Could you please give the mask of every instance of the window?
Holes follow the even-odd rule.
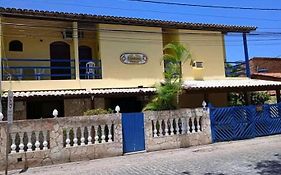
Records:
[[[23,51],[23,45],[21,41],[15,40],[13,42],[12,40],[9,44],[9,51]]]

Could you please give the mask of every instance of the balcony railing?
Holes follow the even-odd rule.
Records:
[[[225,62],[225,71],[226,77],[245,77],[246,75],[246,69],[245,62],[239,61],[237,62]]]
[[[2,60],[2,67],[3,73],[2,71],[3,80],[44,80],[75,79],[75,64],[73,59],[25,59],[7,58]],[[80,79],[101,79],[102,77],[101,61],[98,59],[80,59],[79,62]]]

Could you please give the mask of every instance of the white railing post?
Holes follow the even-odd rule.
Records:
[[[156,121],[154,120],[153,119],[153,124],[154,128],[153,133],[153,137],[158,137],[157,132],[157,119]]]
[[[84,146],[85,146],[85,142],[84,131],[85,128],[82,126],[81,128],[80,126],[81,136],[80,140],[81,144],[79,145]]]
[[[31,142],[31,140],[32,132],[27,132],[27,143],[28,141],[27,146],[27,152],[31,152],[32,150],[32,146],[33,146]]]
[[[95,128],[95,144],[98,144],[99,142],[98,130],[99,126],[97,126],[99,125],[95,126],[94,130]]]
[[[19,133],[20,144],[19,145],[19,151],[20,153],[24,152],[24,145],[25,147],[24,142],[24,133]]]
[[[74,135],[73,144],[74,147],[78,146],[78,142],[77,133],[77,128],[75,127],[74,126],[73,131]]]
[[[40,149],[40,137],[39,139],[40,135],[40,133],[41,132],[37,131],[35,133],[35,141],[36,139],[35,144],[35,151],[39,151]]]
[[[91,132],[92,134],[91,130],[92,132],[91,128],[93,127],[89,126],[87,127],[88,135],[88,145],[91,145],[92,143],[92,139]]]
[[[16,147],[17,147],[15,143],[16,135],[16,133],[12,133],[11,136],[12,142],[11,147],[11,151],[12,155],[14,153],[16,153]]]
[[[112,136],[111,132],[113,132],[111,130],[112,124],[109,124],[108,127],[108,142],[111,143],[112,141]]]
[[[70,143],[70,130],[68,127],[66,130],[66,138],[65,143],[66,141],[66,147],[70,147],[71,146]]]

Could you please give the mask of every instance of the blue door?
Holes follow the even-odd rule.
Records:
[[[145,150],[145,146],[144,129],[144,120],[143,113],[123,113],[122,116],[122,122],[123,142],[123,151],[124,153],[135,152]]]

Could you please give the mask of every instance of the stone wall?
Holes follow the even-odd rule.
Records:
[[[15,121],[11,127],[10,131],[9,156],[9,169],[20,169],[26,166],[31,167],[84,160],[88,160],[105,157],[118,156],[123,154],[123,146],[122,129],[121,114],[105,114],[107,115],[86,116],[70,117],[29,120]],[[153,151],[169,149],[182,148],[191,146],[211,143],[211,132],[210,127],[209,112],[200,108],[194,109],[183,109],[171,111],[144,112],[145,147],[146,151]],[[0,122],[0,170],[5,169],[6,137],[6,122]]]
[[[163,150],[168,149],[183,148],[196,145],[208,144],[211,143],[211,132],[210,125],[209,114],[208,110],[203,110],[201,107],[196,109],[184,109],[169,111],[145,112],[145,136],[146,150],[149,151]]]
[[[22,168],[26,165],[30,167],[46,165],[69,162],[73,161],[88,160],[105,157],[123,155],[122,144],[121,114],[106,114],[108,115],[74,117],[50,119],[29,120],[21,121],[15,121],[10,130],[11,144],[10,142],[11,148],[9,156],[9,169],[18,169]],[[6,123],[0,121],[0,170],[5,169],[6,136]]]

